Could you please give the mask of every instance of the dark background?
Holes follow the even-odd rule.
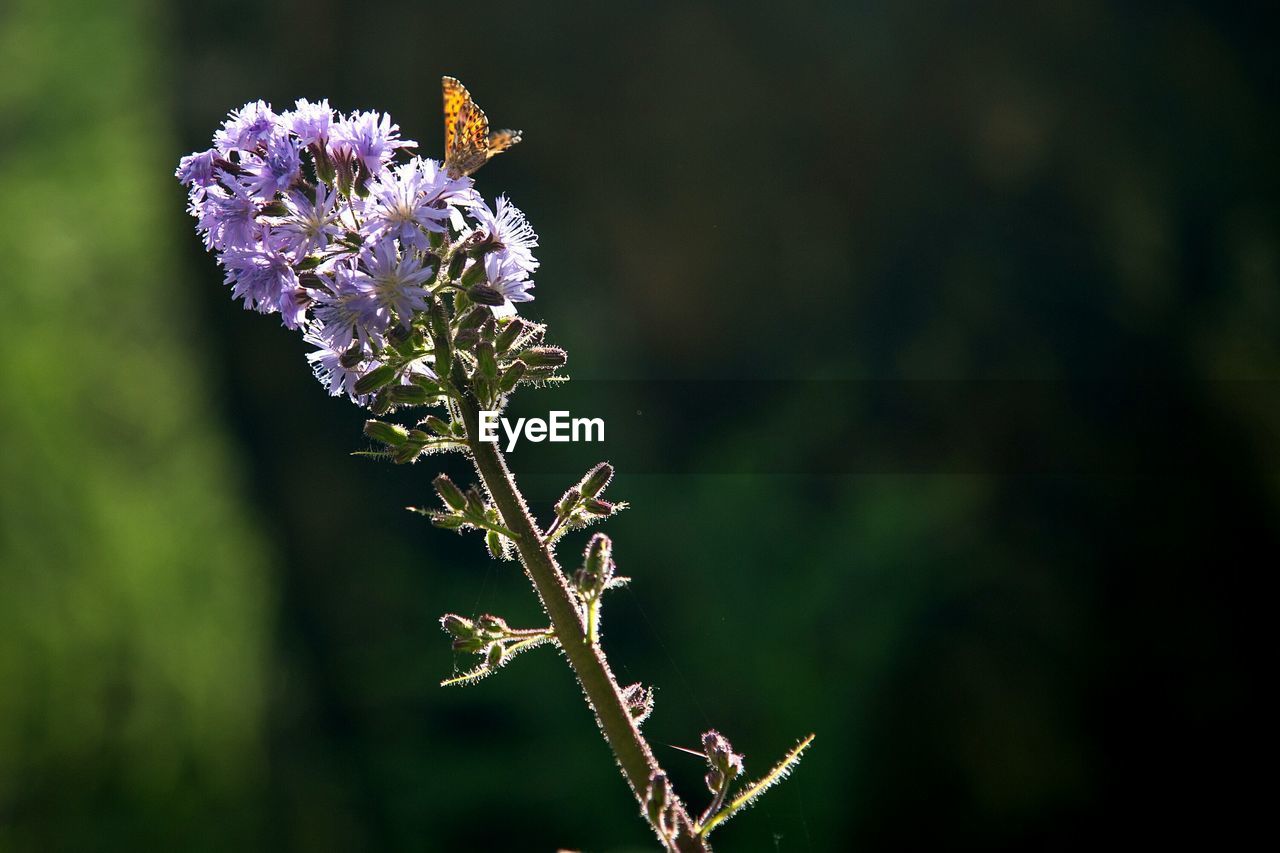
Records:
[[[717,726],[760,772],[810,730],[819,738],[794,777],[716,835],[723,850],[1065,849],[1104,842],[1233,844],[1261,826],[1272,798],[1253,777],[1274,759],[1273,706],[1259,695],[1274,666],[1269,580],[1277,565],[1280,291],[1275,32],[1258,14],[1195,3],[278,3],[18,2],[0,5],[0,461],[0,850],[629,850],[653,845],[561,658],[543,649],[471,689],[438,688],[456,664],[435,621],[442,612],[496,612],[523,626],[542,618],[520,572],[401,509],[431,501],[429,479],[441,465],[465,480],[458,459],[398,467],[359,459],[361,413],[311,380],[298,337],[232,304],[192,231],[171,169],[244,101],[328,97],[337,109],[386,109],[429,156],[441,151],[439,76],[460,76],[498,125],[523,128],[526,141],[477,175],[486,198],[506,191],[541,234],[537,301],[526,307],[570,353],[570,387],[523,396],[520,412],[607,416],[607,445],[521,446],[512,459],[537,513],[601,456],[620,464],[611,495],[634,506],[608,525],[621,571],[636,580],[605,605],[605,643],[622,678],[657,686],[657,709],[645,730],[686,796],[702,803],[699,762],[672,749]]]

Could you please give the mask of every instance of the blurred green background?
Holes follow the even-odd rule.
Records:
[[[1275,32],[1260,15],[1215,4],[1000,3],[192,3],[3,1],[0,15],[0,850],[630,850],[652,845],[561,658],[536,652],[473,689],[437,688],[456,663],[434,620],[445,611],[498,613],[522,625],[540,617],[520,573],[400,509],[427,501],[435,460],[409,469],[359,460],[361,413],[311,380],[297,336],[232,304],[195,236],[172,171],[180,154],[204,147],[224,112],[247,101],[328,97],[338,109],[386,109],[427,154],[440,151],[439,76],[459,75],[498,124],[523,128],[526,142],[477,176],[486,197],[508,191],[542,235],[538,299],[528,308],[570,352],[578,414],[648,408],[646,417],[610,422],[630,449],[611,494],[635,506],[610,525],[621,570],[636,580],[606,611],[606,641],[621,677],[659,688],[647,733],[686,794],[701,797],[698,761],[673,750],[713,725],[728,735],[757,774],[809,730],[820,736],[795,777],[718,834],[722,850],[1065,849],[1101,841],[1230,843],[1258,827],[1271,799],[1250,777],[1274,755],[1273,708],[1256,689],[1272,666],[1270,579],[1280,541],[1280,259]],[[513,459],[539,512],[607,448],[528,446]],[[941,396],[924,425],[872,400]]]

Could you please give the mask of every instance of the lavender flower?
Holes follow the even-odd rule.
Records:
[[[379,347],[383,344],[383,335],[390,324],[390,311],[376,299],[374,280],[370,276],[358,273],[346,262],[336,265],[331,275],[324,278],[326,287],[316,293],[314,314],[318,325],[312,333],[315,338],[336,350],[346,352],[356,340],[364,348]]]
[[[296,297],[300,287],[297,275],[286,255],[270,246],[267,235],[263,233],[263,239],[255,245],[248,247],[232,247],[223,252],[222,261],[226,269],[226,282],[232,285],[232,297],[244,300],[245,307],[263,313],[281,312],[288,328],[299,328],[302,318],[297,308],[298,301],[287,302],[286,297]]]
[[[277,193],[285,191],[301,176],[301,161],[298,142],[284,130],[277,130],[266,139],[264,154],[258,155],[248,155],[243,164],[248,188],[257,197],[269,200],[274,198]]]
[[[280,119],[265,102],[259,100],[247,104],[238,110],[232,111],[220,130],[215,136],[215,145],[223,155],[233,151],[252,152],[275,131]]]
[[[326,98],[314,104],[305,99],[298,99],[293,110],[285,112],[281,117],[282,123],[298,138],[299,144],[305,147],[313,145],[323,146],[327,144],[334,115]]]
[[[510,262],[529,275],[540,265],[531,252],[538,244],[537,236],[524,214],[503,195],[497,198],[494,212],[482,201],[470,208],[469,215],[476,221],[476,226],[464,234],[474,240],[479,248],[493,251],[502,256],[504,263]]]
[[[185,185],[190,187],[194,190],[199,190],[201,198],[205,189],[217,183],[217,177],[215,173],[215,162],[219,154],[216,149],[209,149],[202,152],[197,152],[181,158],[179,166],[174,175]]]
[[[353,113],[332,126],[330,145],[336,155],[349,155],[360,163],[366,174],[374,175],[391,162],[395,151],[402,148],[416,147],[416,142],[400,139],[398,125],[392,123],[389,115],[372,111]]]
[[[366,228],[376,236],[393,238],[410,247],[424,251],[428,248],[427,232],[445,233],[451,218],[451,204],[470,205],[476,203],[469,179],[452,179],[440,169],[435,161],[416,158],[392,170],[382,172],[369,186],[370,203]]]
[[[487,283],[501,293],[508,300],[504,305],[494,309],[495,316],[508,316],[515,313],[514,306],[510,303],[531,301],[535,298],[529,291],[535,287],[534,283],[516,259],[506,256],[499,252],[494,252],[484,256],[484,264]]]
[[[223,171],[218,171],[219,183],[204,190],[202,198],[197,198],[197,190],[193,187],[190,206],[193,214],[198,218],[197,229],[203,234],[206,249],[216,249],[222,251],[250,246],[253,242],[260,226],[256,220],[258,205],[245,185],[237,179]]]
[[[276,223],[272,231],[272,239],[276,248],[286,251],[296,258],[301,258],[325,248],[331,239],[340,235],[342,230],[338,223],[339,212],[337,206],[339,194],[322,183],[317,183],[312,194],[297,190],[290,192],[283,201],[288,214]]]
[[[345,392],[351,399],[362,406],[366,399],[355,394],[355,385],[362,376],[377,366],[359,345],[346,350],[336,349],[315,334],[306,333],[303,340],[318,348],[306,356],[314,374],[331,396],[337,396]]]
[[[376,243],[373,247],[362,250],[359,257],[364,272],[357,272],[356,277],[366,279],[377,302],[385,308],[394,310],[405,329],[410,326],[414,313],[426,310],[429,297],[428,291],[420,285],[432,276],[433,268],[426,266],[411,252],[400,254],[398,242],[392,239],[385,239]]]

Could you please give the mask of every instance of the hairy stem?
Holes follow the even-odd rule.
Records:
[[[650,778],[662,769],[631,716],[616,679],[601,648],[588,640],[586,625],[561,570],[530,513],[497,445],[479,440],[478,407],[469,395],[460,406],[473,462],[513,538],[522,563],[539,596],[559,642],[625,778],[643,809]],[[681,852],[710,850],[706,841],[695,834],[692,822],[683,806],[677,806],[677,835],[672,844]]]

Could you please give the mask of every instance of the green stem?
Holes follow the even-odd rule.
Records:
[[[651,776],[662,769],[633,720],[616,679],[601,648],[589,640],[587,627],[563,574],[530,513],[497,445],[479,440],[477,403],[469,396],[459,404],[467,432],[469,448],[478,473],[511,533],[526,573],[534,585],[557,638],[625,778],[643,810],[645,796]],[[684,806],[677,805],[677,836],[672,841],[673,849],[685,853],[710,851],[707,841],[698,836]]]

